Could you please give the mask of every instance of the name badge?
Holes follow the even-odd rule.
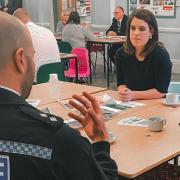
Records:
[[[0,180],[10,180],[10,168],[9,157],[8,156],[4,156],[0,155]]]

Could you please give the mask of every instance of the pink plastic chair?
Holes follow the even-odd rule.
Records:
[[[86,82],[88,82],[88,78],[90,75],[89,61],[88,50],[85,48],[73,48],[71,52],[71,54],[75,54],[77,55],[78,65],[78,78],[85,78]],[[73,57],[71,60],[70,58],[69,65],[69,69],[64,72],[65,77],[74,78],[75,80],[76,75],[75,60]]]

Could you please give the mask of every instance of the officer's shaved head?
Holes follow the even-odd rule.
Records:
[[[0,50],[0,70],[8,63],[12,60],[13,57],[15,52],[18,48],[27,47],[29,42],[29,38],[28,33],[25,29],[25,27],[23,23],[21,22],[16,18],[12,16],[2,12],[0,12],[0,25],[1,23],[0,32],[0,45],[1,43]]]
[[[28,96],[32,86],[32,84],[34,77],[34,49],[33,49],[31,37],[29,32],[25,25],[19,20],[17,18],[2,12],[0,12],[0,25],[1,23],[0,32],[0,85],[8,87],[12,89],[13,89],[19,93],[25,98]]]

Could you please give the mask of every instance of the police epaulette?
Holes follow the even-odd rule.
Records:
[[[54,127],[58,127],[57,128],[63,124],[63,119],[57,116],[42,112],[35,108],[31,106],[22,105],[20,106],[19,106],[21,111],[25,114],[32,118],[33,120],[37,120],[47,124]]]

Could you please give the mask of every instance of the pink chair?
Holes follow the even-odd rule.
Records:
[[[88,50],[85,48],[73,48],[71,52],[71,54],[75,54],[77,55],[78,65],[78,78],[81,79],[85,78],[86,82],[88,82],[88,78],[90,75],[89,61]],[[76,75],[75,60],[73,57],[71,60],[70,58],[69,65],[69,69],[64,72],[65,77],[67,77],[75,79]]]

